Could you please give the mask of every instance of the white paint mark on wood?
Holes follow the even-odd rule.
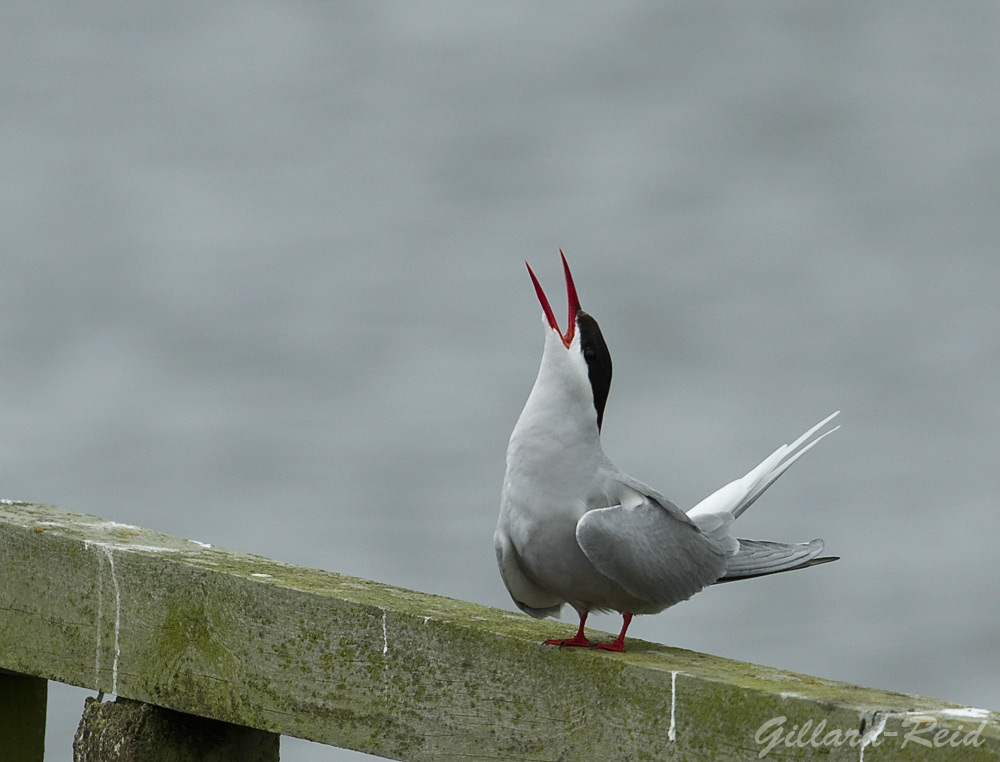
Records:
[[[121,592],[120,585],[115,568],[113,548],[110,544],[89,540],[85,540],[85,547],[95,547],[99,549],[107,560],[115,596],[115,611],[112,677],[112,688],[111,693],[117,694],[117,684],[119,664],[121,652],[120,638],[121,624]],[[95,678],[99,685],[102,662],[103,578],[101,571],[103,564],[99,559],[98,596],[98,612],[96,654],[95,663]]]
[[[382,611],[382,625],[384,642],[383,649],[383,655],[386,655],[388,651],[387,622],[387,613],[384,608]]]
[[[668,731],[668,739],[672,742],[676,742],[676,723],[675,719],[676,705],[676,685],[677,671],[671,671],[671,706],[670,723]]]
[[[872,725],[868,730],[861,738],[859,758],[859,762],[864,762],[865,748],[870,745],[876,742],[885,729],[889,712],[876,712],[872,718]]]

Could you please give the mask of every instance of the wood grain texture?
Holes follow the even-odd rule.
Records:
[[[122,698],[112,701],[102,702],[89,697],[85,702],[82,720],[73,740],[73,761],[81,762],[279,762],[279,735],[254,729],[173,711],[145,703]]]
[[[975,712],[937,700],[854,686],[634,640],[625,655],[540,646],[540,640],[574,628],[503,611],[318,570],[306,569],[41,505],[5,502],[0,507],[0,667],[97,690],[191,714],[403,760],[495,759],[516,760],[757,759],[766,742],[754,738],[766,722],[784,716],[780,731],[819,726],[879,741],[865,748],[869,760],[997,760],[1000,755],[1000,725],[996,714]],[[937,728],[968,733],[982,725],[979,745],[928,747],[900,741],[919,715]],[[778,759],[858,760],[860,743],[816,746],[794,737],[768,753]]]

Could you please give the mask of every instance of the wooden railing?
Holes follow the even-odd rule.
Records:
[[[0,670],[0,761],[42,760],[47,679],[84,687],[119,700],[88,699],[75,744],[76,760],[276,760],[281,733],[400,760],[733,760],[770,759],[979,761],[1000,759],[1000,715],[931,699],[850,685],[634,640],[625,654],[540,646],[558,624],[538,622],[522,615],[318,570],[311,570],[42,505],[5,502],[0,505]],[[139,749],[133,757],[120,756],[123,749]]]

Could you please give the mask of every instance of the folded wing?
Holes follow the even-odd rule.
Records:
[[[668,509],[650,498],[638,504],[627,507],[619,505],[588,511],[577,523],[576,536],[579,546],[596,569],[622,587],[631,595],[648,603],[651,610],[660,610],[686,599],[719,579],[726,571],[726,551],[684,517],[673,515]]]

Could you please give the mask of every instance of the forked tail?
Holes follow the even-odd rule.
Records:
[[[818,557],[824,546],[822,540],[794,544],[738,539],[732,534],[732,522],[751,506],[764,491],[799,458],[820,441],[840,426],[835,426],[816,436],[817,432],[839,414],[838,410],[811,428],[791,444],[782,445],[767,458],[744,476],[727,484],[694,506],[686,513],[702,531],[718,543],[728,554],[725,573],[719,582],[750,578],[799,569],[836,560],[836,557]]]
[[[834,427],[811,439],[815,433],[839,414],[838,410],[811,428],[791,444],[782,445],[767,458],[744,476],[729,483],[710,495],[686,512],[692,520],[702,516],[725,514],[737,518],[752,505],[763,492],[799,458],[825,437],[838,429],[839,425]]]

